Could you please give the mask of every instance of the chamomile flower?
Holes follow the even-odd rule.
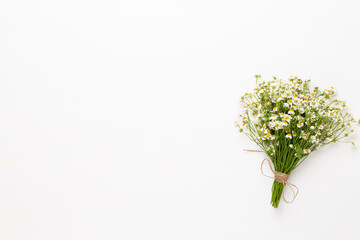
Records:
[[[298,129],[299,128],[303,127],[304,124],[301,122],[300,121],[297,125]]]
[[[290,123],[291,117],[290,115],[286,115],[286,113],[283,117],[284,120]]]
[[[268,133],[265,135],[266,140],[267,139],[269,139],[271,135]]]
[[[308,154],[312,151],[310,149],[306,149],[305,147],[304,152],[306,154]]]
[[[278,116],[273,114],[270,116],[270,120],[275,120],[279,117]]]
[[[282,120],[281,125],[285,127],[288,126],[288,122],[287,121],[283,121]]]
[[[335,116],[335,112],[334,111],[330,111],[329,113],[329,117],[334,117]]]
[[[292,136],[289,132],[288,135],[287,133],[285,137],[291,139],[292,139]]]

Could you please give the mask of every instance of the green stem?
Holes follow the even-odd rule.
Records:
[[[284,187],[284,185],[283,184],[276,181],[273,182],[272,190],[272,194],[271,203],[274,208],[278,208],[279,203],[281,199]]]

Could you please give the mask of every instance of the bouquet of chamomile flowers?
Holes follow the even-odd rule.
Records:
[[[252,93],[246,93],[240,98],[243,105],[243,111],[240,115],[240,120],[235,123],[241,133],[243,133],[254,142],[268,155],[270,167],[274,174],[271,203],[273,207],[277,208],[283,193],[284,186],[288,185],[293,191],[295,199],[296,194],[293,187],[297,187],[287,181],[290,173],[297,167],[313,152],[331,143],[341,142],[355,143],[343,140],[355,131],[351,127],[356,121],[350,115],[346,108],[345,102],[338,100],[334,98],[335,92],[333,88],[321,90],[318,87],[310,88],[309,83],[310,80],[303,80],[297,77],[290,76],[290,78],[286,80],[274,78],[270,81],[262,81],[260,75],[256,75],[256,87]],[[274,168],[271,167],[270,159]]]

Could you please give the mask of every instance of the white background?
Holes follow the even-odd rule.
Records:
[[[304,239],[359,239],[360,217],[360,150],[348,144],[335,144],[311,155],[290,177],[301,190],[294,204],[280,203],[279,209],[272,209],[270,202],[272,180],[261,176],[259,167],[264,154],[242,152],[243,148],[256,148],[254,144],[239,134],[233,125],[240,110],[239,99],[244,92],[254,88],[254,74],[261,74],[266,80],[275,75],[283,78],[293,75],[306,79],[311,78],[314,84],[324,88],[334,86],[356,117],[360,117],[359,93],[360,41],[360,3],[356,1],[230,1],[217,0],[146,1],[74,0],[50,1],[0,0],[0,240],[110,239],[131,240],[153,239],[157,240]]]

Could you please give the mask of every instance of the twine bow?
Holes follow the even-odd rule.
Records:
[[[260,167],[262,175],[271,178],[280,183],[284,185],[288,185],[291,190],[293,193],[293,198],[290,202],[285,199],[284,192],[283,190],[282,196],[283,200],[287,203],[292,203],[295,199],[299,191],[298,187],[295,185],[289,182],[288,183],[289,174],[287,174],[280,172],[274,170],[271,163],[270,157],[269,156],[263,160]],[[263,169],[263,165],[266,160],[270,168],[274,175],[275,176],[271,176],[264,174]],[[243,149],[244,151],[253,152],[263,152],[265,151],[259,150],[253,150]],[[295,191],[294,189],[296,189],[296,193]]]

